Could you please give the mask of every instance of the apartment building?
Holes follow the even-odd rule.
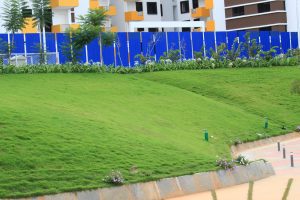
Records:
[[[130,27],[133,22],[139,25],[134,31],[189,31],[200,30],[196,27],[182,27],[186,22],[197,21],[204,22],[206,31],[225,30],[225,20],[224,5],[221,3],[215,4],[213,0],[137,0],[135,1],[129,0],[123,1],[114,1],[118,11],[118,14],[112,18],[112,22],[118,27],[120,31],[131,31]],[[161,22],[176,22],[176,24],[182,28],[173,27],[171,28],[164,28]],[[146,28],[148,21],[152,23],[157,22],[157,27]]]
[[[239,30],[262,31],[296,31],[299,23],[299,15],[297,14],[300,10],[299,5],[300,5],[299,0],[225,0],[226,30]]]
[[[87,13],[89,9],[102,8],[107,11],[107,20],[104,27],[105,31],[122,32],[132,31],[130,28],[131,24],[139,22],[141,23],[133,31],[201,31],[199,27],[191,27],[188,22],[196,22],[200,21],[204,26],[203,31],[225,31],[225,17],[224,2],[222,1],[216,3],[215,0],[51,0],[51,5],[53,13],[53,17],[52,22],[46,30],[50,32],[63,32],[70,28],[79,28],[78,17]],[[28,24],[22,32],[27,33],[33,33],[38,31],[37,28],[32,27],[32,19],[30,15],[31,9],[27,17]],[[173,22],[176,26],[174,27],[164,28],[161,22]],[[157,27],[152,27],[150,28],[144,27],[147,23],[157,24]],[[5,29],[1,25],[1,20],[0,22],[0,32],[5,32]],[[2,7],[5,0],[0,0],[0,7]],[[187,23],[187,27],[183,26]],[[28,1],[29,5],[31,4],[29,0]]]

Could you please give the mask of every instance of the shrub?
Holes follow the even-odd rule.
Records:
[[[292,82],[291,91],[291,92],[295,94],[299,94],[300,96],[300,80],[296,80]]]
[[[117,185],[122,185],[124,183],[124,179],[120,171],[116,171],[112,170],[111,173],[104,178],[103,181],[106,183]]]
[[[221,168],[225,170],[229,170],[234,169],[235,165],[235,162],[232,160],[228,160],[225,158],[218,158],[216,161],[216,165]]]
[[[241,155],[239,155],[235,160],[237,164],[241,165],[246,166],[250,164],[250,162],[245,156]]]

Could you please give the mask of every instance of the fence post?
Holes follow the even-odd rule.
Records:
[[[25,62],[27,66],[28,64],[27,57],[27,53],[26,40],[26,35],[27,34],[23,33],[24,46],[24,50]]]
[[[113,42],[114,54],[114,66],[117,66],[117,61],[116,48],[116,41]]]
[[[196,59],[194,57],[194,50],[193,37],[192,33],[194,32],[190,32],[190,37],[191,45],[192,55],[192,59]]]
[[[216,54],[217,52],[217,46],[218,48],[217,41],[216,32],[214,30],[214,38],[215,50]]]
[[[203,30],[202,34],[203,46],[204,51],[203,54],[204,52],[204,57],[206,57],[206,48],[205,37],[205,33]]]
[[[89,62],[88,49],[87,45],[85,45],[85,50],[86,64],[90,63]]]
[[[176,32],[178,33],[179,46],[180,60],[182,60],[182,56],[181,47],[181,41],[180,32]]]
[[[130,45],[129,38],[129,34],[127,31],[127,47],[128,59],[128,63],[129,67],[131,67],[131,63],[130,52]]]
[[[168,42],[168,32],[166,32],[165,36],[166,34],[166,47],[167,55],[169,51]]]

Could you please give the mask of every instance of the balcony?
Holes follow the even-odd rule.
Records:
[[[125,12],[125,20],[126,22],[131,21],[143,21],[144,19],[144,17],[143,12],[131,11],[127,12]]]
[[[51,0],[51,7],[55,9],[68,9],[72,8],[80,6],[79,5],[79,0]]]
[[[58,25],[53,25],[52,28],[52,32],[55,33],[60,33],[65,32],[69,29],[75,29],[79,28],[79,24],[60,24]]]
[[[213,9],[214,7],[214,0],[205,0],[205,8],[208,9]]]
[[[206,23],[206,31],[209,32],[214,32],[215,30],[215,21],[213,20],[208,20]]]
[[[110,6],[106,7],[108,6],[99,6],[99,8],[101,8],[105,10],[106,10],[106,15],[109,16],[114,16],[118,13],[117,12],[116,6],[112,5]]]
[[[209,17],[210,15],[210,10],[203,7],[198,7],[200,8],[192,9],[192,13],[191,14],[193,18]]]
[[[33,25],[34,23],[33,18],[25,18],[26,23],[27,23],[25,27],[22,29],[22,33],[37,33],[37,27],[34,27]]]

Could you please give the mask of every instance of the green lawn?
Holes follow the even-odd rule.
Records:
[[[238,69],[162,72],[128,75],[106,74],[50,74],[0,75],[0,197],[18,197],[102,187],[108,186],[101,180],[113,169],[120,170],[128,182],[146,181],[160,178],[216,169],[215,162],[217,155],[230,156],[229,144],[237,138],[245,140],[257,139],[257,133],[265,133],[273,135],[291,131],[300,123],[300,95],[291,95],[290,90],[291,82],[300,77],[300,67],[288,67],[284,68]],[[212,137],[209,143],[203,141],[203,129],[208,129]],[[270,118],[270,127],[267,131],[263,127],[265,115]],[[137,167],[137,173],[130,173],[131,167]],[[284,124],[289,130],[281,130]]]

